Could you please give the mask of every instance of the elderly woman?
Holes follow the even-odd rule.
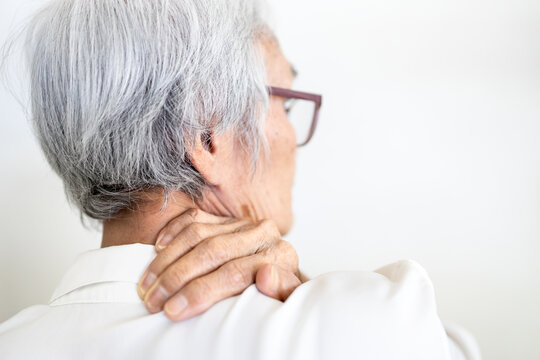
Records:
[[[68,197],[86,216],[103,222],[102,248],[82,254],[67,272],[48,305],[32,306],[0,325],[0,359],[54,358],[199,359],[339,359],[348,358],[425,359],[476,358],[464,333],[444,329],[437,315],[431,283],[424,270],[413,261],[402,261],[371,272],[334,272],[309,280],[299,272],[296,251],[282,238],[292,226],[291,195],[297,145],[305,145],[314,133],[321,96],[290,90],[295,73],[260,13],[260,4],[253,0],[51,0],[29,23],[26,41],[31,78],[32,118],[40,144],[51,166],[63,180]],[[312,103],[312,111],[293,118],[290,100]]]

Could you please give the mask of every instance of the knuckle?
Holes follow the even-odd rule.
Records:
[[[291,252],[296,252],[296,251],[290,242],[287,241],[283,239],[280,239],[277,244],[277,248],[284,252],[288,253]]]
[[[260,222],[259,226],[265,231],[267,235],[274,238],[280,236],[280,233],[276,224],[273,220],[269,219],[265,219]]]
[[[238,226],[231,232],[235,233],[239,233],[253,229],[255,226],[250,220],[242,219],[238,220],[235,220],[235,224]]]
[[[195,221],[200,215],[200,210],[196,208],[191,208],[193,209],[189,209],[186,213],[190,218],[191,216],[192,221]]]
[[[227,277],[230,281],[232,283],[236,285],[242,285],[251,284],[253,279],[253,275],[246,272],[238,261],[233,261],[226,264],[224,269],[227,273]]]
[[[187,230],[190,236],[191,236],[197,239],[198,240],[202,240],[203,236],[204,236],[203,231],[203,224],[199,223],[191,223],[193,224],[188,225]]]
[[[202,278],[198,278],[190,282],[186,287],[185,291],[183,290],[189,299],[189,302],[193,304],[199,304],[204,302],[208,300],[211,296],[212,292],[212,288],[208,282]]]
[[[222,245],[218,238],[215,238],[208,240],[201,244],[200,247],[201,256],[206,260],[203,261],[209,261],[213,264],[217,264],[223,262],[227,257],[228,253],[227,248]]]
[[[148,273],[154,274],[155,276],[159,276],[160,270],[159,264],[155,261],[154,261],[150,263],[147,268]]]
[[[160,277],[160,284],[170,295],[180,289],[187,279],[187,274],[179,267],[173,267],[166,270],[164,274]]]
[[[299,264],[299,258],[297,253],[295,249],[292,244],[285,240],[280,240],[277,245],[277,252],[276,256],[278,261],[284,259],[286,262],[292,268],[296,269]]]
[[[174,236],[184,229],[188,219],[182,214],[174,219],[161,230],[160,233],[163,236],[161,237],[170,236],[170,237]]]
[[[271,230],[273,226],[273,221],[270,219],[264,219],[259,222],[259,227],[260,227],[265,230]]]
[[[233,233],[238,234],[245,232],[250,231],[254,229],[258,229],[258,225],[251,222],[252,221],[241,220],[239,221],[238,222],[238,227],[235,229],[234,229]]]
[[[148,266],[148,271],[158,276],[173,262],[174,258],[174,254],[170,247],[166,247],[163,251],[159,252],[152,262]]]

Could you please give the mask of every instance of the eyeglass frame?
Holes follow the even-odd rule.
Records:
[[[322,105],[322,95],[311,93],[282,88],[279,87],[267,86],[267,90],[269,95],[281,97],[289,99],[298,99],[310,101],[314,102],[315,107],[313,116],[310,128],[307,139],[302,143],[297,145],[297,147],[301,147],[306,145],[312,138],[316,128],[318,122],[319,114],[320,109]]]

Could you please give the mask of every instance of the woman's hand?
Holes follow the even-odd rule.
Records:
[[[249,220],[215,216],[198,209],[191,209],[172,220],[159,232],[156,244],[157,256],[148,267],[139,283],[138,292],[151,314],[163,310],[171,320],[183,320],[202,313],[221,300],[239,294],[255,282],[260,292],[279,300],[284,300],[303,282],[308,280],[298,271],[298,257],[295,250],[287,241],[283,240],[274,222],[269,219],[254,223]]]

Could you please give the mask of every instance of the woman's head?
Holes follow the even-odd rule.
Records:
[[[53,0],[38,13],[30,24],[27,41],[31,81],[33,123],[42,147],[51,166],[63,179],[68,197],[87,215],[96,219],[109,219],[137,204],[146,192],[161,188],[169,192],[183,192],[195,199],[203,207],[210,206],[235,216],[248,216],[256,218],[274,218],[284,233],[291,226],[290,193],[294,169],[295,136],[283,109],[283,99],[267,96],[266,85],[289,87],[292,80],[289,64],[282,55],[277,42],[261,18],[259,1],[250,0],[94,0]]]
[[[291,191],[295,171],[296,138],[294,129],[288,119],[284,106],[285,98],[270,96],[262,130],[266,148],[257,155],[255,172],[251,173],[252,157],[244,151],[239,151],[237,135],[235,128],[227,129],[223,134],[215,135],[205,144],[203,139],[197,138],[190,157],[194,166],[204,177],[208,184],[203,193],[203,201],[198,204],[202,209],[238,217],[250,217],[256,219],[274,219],[283,235],[292,227]],[[267,83],[272,86],[290,88],[294,79],[292,67],[283,54],[276,39],[272,36],[259,39],[267,70]]]

